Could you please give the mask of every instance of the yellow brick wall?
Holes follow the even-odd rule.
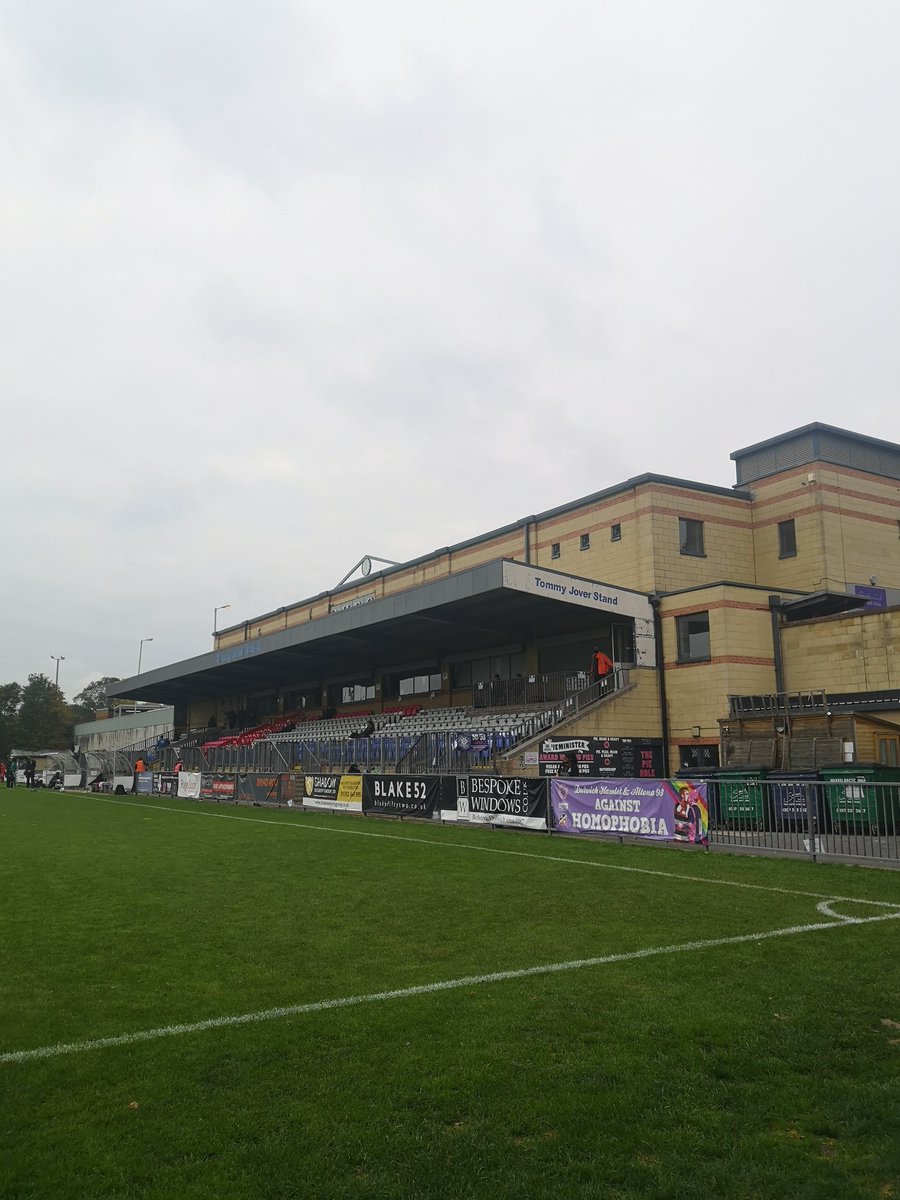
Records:
[[[766,693],[775,691],[774,654],[767,590],[721,586],[714,588],[703,588],[663,598],[660,611],[663,635],[664,663],[670,730],[673,741],[683,741],[691,736],[695,727],[700,725],[702,739],[718,736],[718,720],[728,715],[728,695]],[[708,611],[710,630],[710,658],[709,662],[679,663],[676,624],[678,616]]]
[[[760,583],[813,591],[825,588],[843,591],[847,583],[867,584],[871,575],[877,575],[879,586],[900,587],[900,528],[898,524],[898,489],[895,482],[850,469],[815,463],[754,483],[753,519],[757,578]],[[779,560],[777,524],[794,518],[797,537],[797,557]]]
[[[783,628],[781,637],[785,669],[785,687],[786,691],[817,690],[840,692],[883,690],[900,687],[900,607],[884,610],[870,610],[858,615],[847,615],[794,623]]]

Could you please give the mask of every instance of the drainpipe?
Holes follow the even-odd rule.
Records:
[[[784,671],[780,619],[780,613],[781,599],[779,595],[769,595],[768,600],[771,617],[772,634],[775,680],[775,692],[780,695],[785,692]]]
[[[662,625],[660,610],[660,597],[654,593],[649,596],[650,603],[654,613],[654,631],[657,651],[656,653],[659,703],[661,716],[660,721],[660,728],[663,745],[663,777],[668,778],[670,773],[669,764],[669,723],[664,668]]]
[[[536,523],[537,519],[535,514],[523,520],[524,530],[524,563],[531,564],[530,533],[532,523]]]

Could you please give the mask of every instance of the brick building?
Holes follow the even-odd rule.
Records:
[[[641,476],[414,560],[378,570],[365,558],[359,576],[337,587],[217,631],[212,651],[117,684],[131,696],[175,704],[176,724],[198,728],[235,707],[257,718],[285,712],[368,707],[376,714],[410,698],[426,708],[479,704],[497,679],[509,699],[522,680],[521,701],[529,701],[528,681],[585,670],[593,645],[600,645],[627,674],[628,687],[572,718],[571,732],[614,737],[662,737],[668,752],[667,769],[752,760],[782,766],[836,759],[852,740],[856,755],[897,762],[900,712],[900,446],[816,422],[734,452],[736,483],[732,489],[655,474]]]

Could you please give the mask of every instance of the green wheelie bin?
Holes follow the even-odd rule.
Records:
[[[766,801],[764,780],[767,774],[767,767],[747,765],[739,768],[719,768],[716,774],[719,819],[723,827],[740,830],[760,830],[766,827]]]
[[[894,836],[900,832],[900,768],[874,762],[857,762],[853,761],[821,768],[820,776],[824,782],[827,803],[833,828],[844,832]]]

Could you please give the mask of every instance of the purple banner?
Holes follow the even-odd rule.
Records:
[[[705,783],[661,779],[632,779],[610,778],[598,780],[554,779],[550,780],[550,795],[553,826],[556,831],[570,833],[605,833],[635,836],[658,840],[674,840],[706,844],[708,829],[708,812]]]

